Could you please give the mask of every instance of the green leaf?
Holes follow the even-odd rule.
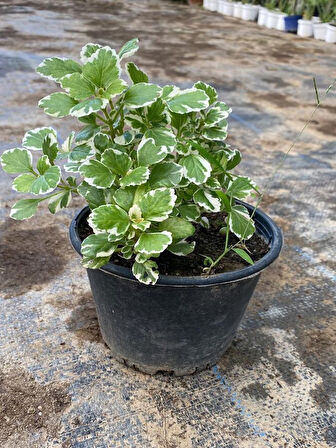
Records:
[[[87,183],[98,188],[106,188],[111,187],[115,179],[115,175],[102,163],[96,160],[88,160],[81,165],[79,169],[80,174],[82,175]]]
[[[205,92],[201,90],[194,88],[183,90],[166,102],[168,107],[172,112],[180,114],[184,114],[192,112],[196,112],[204,109],[209,106],[209,98]]]
[[[154,284],[158,281],[159,274],[157,270],[157,264],[153,261],[149,260],[143,263],[141,263],[135,262],[132,267],[132,272],[136,279],[142,283],[147,284],[145,285]]]
[[[197,89],[202,90],[206,93],[209,98],[209,103],[210,105],[217,101],[217,93],[215,88],[201,81],[200,81],[196,83],[195,83],[193,87]]]
[[[82,102],[75,105],[71,108],[69,112],[71,116],[80,117],[86,116],[98,111],[107,106],[108,102],[106,99],[95,98],[93,99],[88,99]]]
[[[161,98],[159,98],[153,103],[147,107],[147,109],[146,113],[148,122],[153,126],[158,126],[167,124],[168,122],[167,120],[166,107],[164,103]]]
[[[254,264],[253,260],[252,259],[248,253],[244,250],[239,248],[233,248],[233,251],[236,253],[243,259],[248,263],[252,265]]]
[[[172,211],[175,204],[176,198],[175,193],[173,189],[163,188],[157,188],[159,189],[152,190],[143,195],[139,203],[141,210],[143,218],[148,221],[155,221],[159,222],[163,221],[168,218]]]
[[[102,155],[101,160],[110,170],[112,172],[121,176],[125,176],[127,172],[128,172],[132,165],[132,161],[128,154],[115,149],[106,149]]]
[[[37,167],[38,172],[42,175],[51,167],[51,165],[47,155],[43,155],[42,157],[38,159],[36,167]]]
[[[136,187],[132,186],[131,187],[121,188],[120,188],[115,192],[113,197],[116,203],[122,208],[127,211],[132,207],[134,199],[135,191]]]
[[[25,148],[32,150],[42,150],[44,140],[46,136],[50,136],[51,144],[57,143],[57,137],[56,132],[53,128],[49,127],[42,127],[40,128],[36,128],[25,133],[22,144]]]
[[[34,174],[22,174],[17,177],[16,177],[12,185],[14,190],[18,192],[30,192],[31,186],[34,181],[36,178]]]
[[[89,43],[82,47],[80,54],[80,58],[83,64],[85,64],[89,59],[98,49],[99,49],[103,47],[99,44]]]
[[[164,221],[159,223],[158,230],[163,231],[167,231],[171,233],[173,240],[181,240],[189,237],[194,234],[195,230],[194,226],[189,222],[184,219],[177,217],[172,216]]]
[[[180,164],[182,165],[184,170],[183,173],[186,178],[197,185],[200,185],[206,182],[206,180],[210,177],[212,169],[210,163],[206,159],[199,155],[195,154],[192,154],[185,157],[180,160]]]
[[[129,41],[125,43],[119,52],[118,56],[119,56],[120,61],[124,58],[130,57],[131,56],[138,50],[139,46],[139,42],[138,38],[134,38]]]
[[[105,201],[104,190],[94,187],[83,181],[78,187],[78,192],[81,196],[85,198],[91,210],[95,208],[105,204]]]
[[[82,69],[83,76],[98,88],[102,88],[106,91],[112,85],[114,90],[118,91],[114,94],[121,93],[124,89],[125,82],[120,79],[121,70],[119,60],[114,50],[107,46],[100,48],[92,54]]]
[[[219,107],[215,106],[208,110],[208,111],[205,117],[204,122],[204,123],[206,127],[210,127],[214,126],[227,118],[229,114],[228,111],[223,110]]]
[[[83,257],[81,262],[82,266],[88,269],[97,269],[103,266],[109,262],[110,257],[105,257],[90,259]]]
[[[227,137],[227,124],[226,120],[221,120],[223,121],[219,122],[217,126],[209,127],[203,129],[202,132],[203,137],[207,139],[208,140],[220,141],[224,141]]]
[[[69,115],[73,107],[77,105],[77,101],[72,98],[67,94],[63,92],[57,92],[49,95],[41,99],[38,104],[39,107],[43,108],[45,113],[51,116],[56,117],[63,117]]]
[[[32,170],[32,154],[26,149],[15,148],[4,151],[0,159],[2,167],[4,171],[11,174],[18,173],[30,173]]]
[[[134,84],[141,83],[148,83],[149,79],[146,73],[145,73],[137,67],[137,65],[132,62],[126,64],[126,70],[128,74],[128,75]]]
[[[181,217],[189,221],[195,221],[199,218],[200,214],[200,211],[198,206],[194,204],[183,204],[179,206],[178,205],[178,210]]]
[[[31,218],[36,212],[37,210],[38,205],[41,200],[42,199],[22,199],[24,200],[20,200],[14,204],[12,208],[10,213],[10,217],[16,220],[22,220]]]
[[[133,130],[126,130],[122,135],[114,137],[114,142],[118,145],[122,146],[126,146],[133,142],[136,136],[136,132]]]
[[[91,213],[88,219],[88,223],[96,233],[107,232],[114,236],[118,236],[122,235],[127,231],[130,224],[129,217],[127,213],[123,209],[116,205],[112,205],[103,205],[94,209]]]
[[[207,211],[212,212],[219,212],[221,209],[221,203],[215,191],[200,189],[194,193],[193,198],[195,203]]]
[[[183,171],[182,167],[178,164],[173,162],[162,162],[153,166],[149,179],[149,182],[152,188],[165,187],[174,187],[178,185],[181,180],[183,175]]]
[[[136,185],[140,185],[146,183],[149,177],[150,172],[148,168],[143,166],[134,169],[130,171],[121,179],[120,178],[120,183],[121,187],[131,186]]]
[[[81,129],[74,140],[78,143],[85,141],[87,141],[100,131],[100,127],[96,125],[92,124],[89,124]],[[83,117],[82,117],[80,118],[85,118]]]
[[[226,194],[232,197],[240,199],[243,199],[249,196],[252,192],[256,190],[256,185],[249,177],[245,177],[241,176],[236,178],[232,181],[230,181],[229,185],[226,191]]]
[[[170,111],[171,121],[171,126],[179,132],[181,132],[188,122],[188,115],[182,114],[178,114],[171,112]]]
[[[65,89],[68,94],[73,98],[77,100],[82,100],[87,98],[95,94],[95,87],[90,81],[83,77],[83,75],[79,73],[74,73],[64,76],[60,81],[62,88]]]
[[[57,186],[61,178],[61,171],[59,167],[55,166],[52,166],[46,170],[43,175],[38,176],[32,184],[30,192],[37,195],[41,194],[45,194],[50,192],[54,190]]]
[[[180,90],[177,86],[173,85],[167,85],[162,88],[162,92],[161,96],[162,100],[167,101],[174,97],[176,94],[180,92]]]
[[[110,145],[111,147],[111,142],[108,135],[100,132],[95,135],[93,141],[94,143],[94,147],[101,153],[103,153]]]
[[[126,92],[124,96],[124,103],[127,108],[131,109],[135,109],[141,107],[147,106],[153,103],[160,96],[161,90],[159,86],[152,84],[142,82],[132,85]]]
[[[64,165],[64,170],[69,173],[78,173],[81,166],[82,162],[74,162],[72,161],[65,164]]]
[[[54,81],[58,82],[66,75],[77,72],[81,74],[81,66],[76,62],[70,59],[66,59],[55,57],[51,58],[47,58],[37,67],[36,72],[40,74],[44,77]]]
[[[50,135],[47,135],[44,139],[43,143],[42,144],[42,150],[44,155],[46,155],[50,163],[53,164],[57,156],[58,152],[58,147],[57,143],[53,143],[50,137]]]
[[[89,157],[95,154],[91,147],[85,144],[83,144],[74,148],[69,155],[69,161],[72,161],[77,162],[85,160]]]
[[[70,203],[72,198],[70,190],[62,190],[64,191],[60,191],[57,195],[51,197],[48,203],[48,208],[51,213],[54,214],[61,210],[62,209],[68,207]]]
[[[176,139],[174,134],[169,130],[165,128],[161,127],[155,127],[150,129],[149,129],[145,132],[144,137],[145,139],[151,138],[153,139],[156,145],[160,147],[165,146],[169,152],[173,151],[175,147],[176,143]]]
[[[159,147],[155,145],[154,139],[150,138],[143,138],[138,147],[137,152],[137,157],[139,165],[144,166],[149,166],[157,163],[163,160],[166,156],[168,152],[166,147],[164,146]]]
[[[178,256],[184,256],[188,255],[193,252],[193,251],[195,247],[196,243],[194,242],[189,243],[189,242],[182,240],[183,241],[178,241],[171,244],[168,248],[169,251],[174,254]]]
[[[109,234],[107,233],[100,233],[91,235],[84,239],[81,246],[81,251],[84,258],[89,259],[99,258],[106,257],[110,257],[115,251],[117,247],[117,244],[109,242],[108,238]]]
[[[233,150],[231,150],[227,151],[228,157],[228,159],[226,167],[227,170],[231,170],[237,166],[240,163],[241,159],[241,154],[239,150],[235,149]]]
[[[233,233],[241,239],[247,239],[251,238],[255,231],[254,221],[251,219],[247,209],[241,205],[233,205],[229,214],[229,221],[228,219],[230,229]]]
[[[170,232],[166,231],[161,231],[163,232],[142,233],[140,237],[136,243],[134,247],[135,251],[139,253],[152,256],[152,255],[156,255],[164,251],[172,242],[172,237]]]

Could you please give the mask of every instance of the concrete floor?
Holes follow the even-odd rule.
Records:
[[[85,272],[67,241],[67,228],[74,213],[82,205],[79,199],[70,209],[51,218],[45,208],[32,220],[19,223],[8,219],[9,207],[17,196],[10,188],[9,176],[1,172],[0,277],[1,298],[0,305],[0,447],[155,448],[336,447],[335,386],[335,255],[336,95],[331,93],[273,181],[261,207],[279,223],[285,233],[285,246],[280,259],[263,274],[234,343],[214,369],[189,377],[147,376],[124,367],[112,358],[100,335],[93,302]],[[94,41],[116,47],[136,35],[142,40],[136,62],[157,82],[189,86],[200,78],[218,87],[221,98],[233,107],[230,141],[242,150],[244,158],[240,171],[249,175],[263,188],[271,178],[272,171],[313,109],[315,96],[312,81],[314,75],[322,92],[336,74],[336,46],[267,29],[174,2],[153,0],[23,1],[0,2],[0,150],[18,146],[25,130],[51,124],[65,138],[76,122],[49,118],[37,106],[37,100],[53,90],[53,85],[35,74],[34,67],[46,56],[78,57],[79,50],[87,42]]]

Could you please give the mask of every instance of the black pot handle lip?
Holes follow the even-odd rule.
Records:
[[[283,235],[281,230],[275,222],[266,214],[258,208],[255,212],[255,217],[256,227],[263,228],[268,234],[270,238],[270,249],[264,257],[257,261],[254,265],[248,266],[239,270],[206,276],[178,276],[160,275],[158,281],[155,286],[174,286],[178,287],[189,286],[214,286],[225,283],[232,283],[252,277],[260,273],[279,257],[283,244]],[[87,206],[80,210],[70,224],[69,233],[69,238],[72,246],[77,253],[81,256],[81,240],[78,233],[78,223],[89,213],[90,208]],[[108,263],[99,269],[108,274],[128,279],[133,281],[137,281],[133,275],[131,269],[108,262]],[[250,213],[254,210],[254,206],[238,200],[236,202],[246,207]]]

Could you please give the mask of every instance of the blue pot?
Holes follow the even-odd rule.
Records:
[[[288,16],[284,17],[285,29],[286,32],[296,32],[297,30],[298,24],[298,20],[301,19],[302,19],[302,15],[291,15],[293,16]]]

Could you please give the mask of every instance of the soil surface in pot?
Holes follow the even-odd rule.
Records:
[[[167,251],[163,253],[155,260],[158,265],[159,271],[161,275],[185,276],[196,276],[204,274],[203,270],[205,257],[208,256],[215,260],[220,256],[224,249],[225,245],[225,235],[220,234],[219,231],[224,224],[225,214],[210,213],[203,215],[208,218],[210,226],[208,230],[200,225],[195,225],[196,231],[189,241],[195,241],[196,245],[194,251],[187,256],[177,256]],[[216,266],[212,272],[214,274],[238,270],[250,265],[231,250]],[[268,244],[258,235],[254,234],[252,238],[246,241],[246,246],[254,263],[263,257],[269,250]],[[82,220],[79,224],[79,235],[82,241],[93,232],[86,220]],[[134,259],[126,260],[114,253],[111,258],[111,262],[131,269]],[[238,238],[231,234],[229,240],[229,245],[238,242]]]

